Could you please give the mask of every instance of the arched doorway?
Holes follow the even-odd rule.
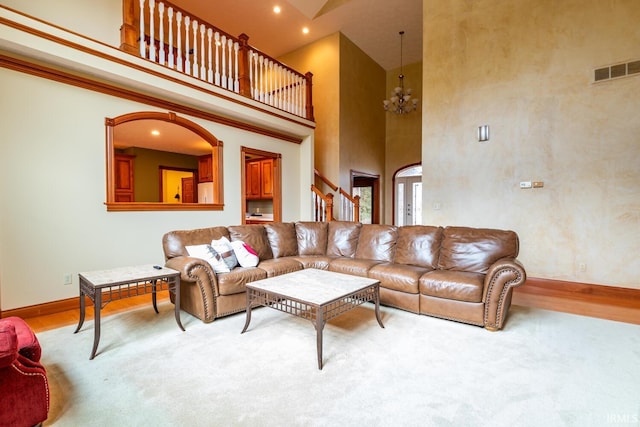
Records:
[[[394,174],[394,185],[393,183],[394,195],[393,200],[394,206],[393,210],[394,216],[393,224],[398,226],[409,225],[420,225],[422,222],[422,164],[413,164],[400,169]]]

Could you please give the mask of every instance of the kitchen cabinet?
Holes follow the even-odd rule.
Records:
[[[273,159],[267,159],[246,161],[246,178],[245,182],[246,188],[246,199],[272,199],[274,191],[274,182]]]
[[[123,154],[114,154],[114,170],[115,174],[114,178],[115,184],[114,188],[115,192],[115,202],[134,202],[134,162],[135,156]]]
[[[198,158],[198,183],[208,182],[212,182],[213,180],[212,155],[205,155]]]

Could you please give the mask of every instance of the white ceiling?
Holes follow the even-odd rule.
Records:
[[[422,0],[217,0],[210,2],[199,0],[171,0],[175,5],[230,34],[237,36],[245,32],[249,37],[249,44],[270,56],[276,58],[336,32],[340,31],[387,71],[400,66],[400,31],[405,31],[403,46],[403,65],[422,61]],[[275,5],[281,6],[281,14],[275,14],[272,10]],[[306,35],[301,31],[306,26],[311,31]],[[310,70],[297,70],[303,73]]]
[[[122,149],[133,147],[137,147],[185,154],[197,156],[207,154],[211,154],[211,147],[209,143],[204,140],[198,135],[184,127],[168,122],[157,120],[137,120],[123,123],[114,127],[113,143],[115,148]],[[157,130],[160,134],[156,136],[151,134],[151,130]]]

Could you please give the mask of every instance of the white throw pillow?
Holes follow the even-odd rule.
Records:
[[[230,242],[230,243],[235,253],[237,259],[241,267],[253,267],[257,266],[259,262],[259,258],[255,250],[248,245],[242,241],[238,240]]]
[[[211,245],[207,244],[203,244],[201,245],[194,245],[185,247],[190,256],[202,259],[206,261],[210,264],[213,269],[215,273],[226,273],[231,271],[228,266],[224,260]]]
[[[227,265],[230,270],[238,266],[238,261],[229,240],[224,236],[219,239],[211,241],[211,245],[215,251],[219,254]]]

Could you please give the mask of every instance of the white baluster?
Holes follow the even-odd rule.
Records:
[[[144,12],[144,8],[145,0],[140,0],[140,25],[139,48],[139,52],[141,57],[146,58],[146,44],[144,31],[145,27]]]
[[[278,77],[278,108],[281,109],[283,108],[283,93],[284,89],[283,80],[283,73],[284,67],[280,66],[279,65],[277,77]]]
[[[268,63],[268,82],[267,80],[268,86],[268,98],[267,103],[270,105],[274,105],[273,100],[273,87],[274,89],[273,80],[273,65],[274,65],[273,61],[269,60]]]
[[[155,62],[156,60],[155,38],[154,19],[155,0],[150,0],[149,4],[150,8],[150,23],[149,21],[150,28],[150,32],[149,39],[150,37],[149,55],[149,59]]]
[[[302,94],[301,112],[300,116],[305,117],[306,117],[306,78],[302,78],[302,88],[301,86]]]
[[[207,51],[208,53],[208,61],[207,76],[207,80],[209,83],[213,83],[212,57],[212,42],[213,30],[210,28],[207,29],[208,47]]]
[[[185,21],[185,67],[184,72],[189,75],[191,74],[191,63],[190,59],[189,38],[189,31],[190,21],[191,21],[189,16],[185,16],[184,23]]]
[[[249,72],[250,90],[250,94],[253,99],[254,97],[254,88],[253,65],[254,53],[250,49],[249,54]]]
[[[222,73],[221,83],[223,88],[227,88],[226,67],[226,40],[227,40],[225,35],[223,35],[221,39],[221,45],[222,49],[221,56],[222,61],[221,65]]]
[[[234,92],[239,93],[239,75],[238,58],[239,44],[236,42],[234,45],[235,68],[234,81]]]
[[[160,24],[159,33],[159,61],[161,65],[165,65],[165,52],[164,45],[165,47],[164,36],[164,3],[160,1],[158,5],[159,17],[159,26]]]
[[[259,58],[260,65],[259,69],[260,79],[260,91],[259,89],[260,99],[258,99],[262,102],[264,102],[264,92],[265,88],[264,79],[265,74],[263,66],[264,66],[264,57],[261,55]]]
[[[220,63],[219,48],[221,42],[220,41],[220,33],[216,32],[214,37],[215,41],[215,85],[220,86],[220,74],[219,67]]]
[[[232,39],[228,39],[228,72],[227,76],[228,80],[227,88],[232,91],[234,86],[233,77],[233,64],[232,57],[233,45],[233,41]]]
[[[260,98],[260,92],[259,88],[260,83],[259,66],[259,54],[255,52],[254,58],[254,62],[255,70],[254,74],[255,82],[254,99],[259,100]]]
[[[199,77],[199,73],[198,62],[199,61],[198,54],[197,32],[198,26],[198,21],[193,19],[192,24],[193,38],[192,36],[193,44],[193,76],[197,78]]]
[[[173,8],[169,7],[167,11],[168,17],[169,40],[168,64],[169,68],[174,69],[175,58],[173,50]]]
[[[177,36],[177,46],[176,46],[178,54],[177,63],[177,67],[178,71],[182,72],[183,70],[182,44],[181,39],[181,32],[182,14],[179,10],[176,15],[176,22],[177,26],[176,30]]]
[[[207,79],[206,78],[205,56],[205,25],[201,23],[200,28],[200,35],[201,45],[200,54],[201,58],[200,63],[201,67],[200,68],[200,78],[203,80]]]
[[[296,83],[296,110],[295,108],[294,114],[300,115],[300,79],[299,77],[294,75]]]

